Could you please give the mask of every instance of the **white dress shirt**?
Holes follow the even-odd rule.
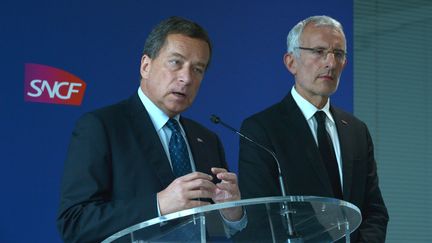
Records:
[[[150,100],[143,92],[139,87],[138,92],[139,97],[146,109],[149,115],[159,137],[164,149],[170,163],[172,170],[172,164],[169,152],[169,143],[171,136],[172,132],[165,124],[169,121],[169,117]],[[189,155],[192,171],[196,171],[194,160],[188,142],[184,129],[179,121],[180,115],[176,115],[173,119],[177,120],[181,130],[181,133],[186,143]]]
[[[340,145],[337,131],[334,119],[329,109],[330,107],[330,100],[329,98],[326,104],[321,110],[326,113],[326,119],[325,123],[326,129],[331,138],[335,154],[337,160],[340,178],[341,185],[343,191],[343,179],[341,158]],[[317,122],[314,118],[315,113],[319,110],[312,104],[301,96],[296,90],[294,85],[291,90],[291,94],[294,100],[302,112],[309,126],[314,137],[315,141],[318,147],[317,130]]]
[[[172,169],[172,164],[169,152],[169,143],[172,133],[172,131],[165,125],[170,118],[149,99],[143,92],[139,86],[138,90],[138,94],[140,99],[148,113],[159,137],[169,161]],[[221,215],[224,221],[224,229],[228,237],[232,236],[236,232],[246,227],[247,221],[246,212],[244,212],[243,216],[240,220],[236,221],[230,221],[226,219]],[[196,171],[194,160],[188,142],[184,129],[179,121],[180,115],[176,115],[173,119],[176,119],[181,129],[181,133],[186,143],[190,159],[192,171]],[[158,216],[161,216],[159,206],[159,202],[157,201]]]

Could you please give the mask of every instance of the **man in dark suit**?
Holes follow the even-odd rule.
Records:
[[[60,233],[66,242],[99,242],[118,231],[140,222],[181,210],[209,204],[211,202],[198,199],[209,199],[214,202],[240,200],[236,174],[228,172],[222,145],[217,135],[195,122],[179,115],[192,104],[211,58],[211,45],[206,31],[197,24],[179,17],[171,17],[157,25],[152,31],[146,41],[140,67],[141,78],[139,90],[128,99],[121,102],[86,114],[80,118],[73,133],[67,157],[61,191],[61,201],[57,222]],[[242,208],[234,208],[221,211],[226,223],[235,229],[241,228],[243,213]]]
[[[341,73],[346,64],[346,40],[341,24],[328,16],[314,16],[301,21],[289,32],[287,40],[288,50],[284,57],[284,63],[295,79],[295,84],[290,93],[280,102],[246,119],[242,125],[241,132],[274,151],[279,161],[284,180],[283,182],[289,195],[308,195],[339,198],[351,202],[361,210],[363,221],[351,238],[352,242],[385,242],[388,214],[378,184],[377,168],[374,153],[372,140],[366,125],[352,115],[332,106],[329,98],[337,89]],[[281,195],[276,164],[271,155],[243,139],[240,144],[239,183],[243,198],[249,198]]]

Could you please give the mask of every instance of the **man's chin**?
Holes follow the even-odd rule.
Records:
[[[185,111],[186,111],[189,106],[185,105],[179,106],[178,105],[176,106],[168,107],[167,111],[168,115],[173,116],[180,114]]]
[[[325,87],[322,87],[320,94],[323,96],[330,96],[335,93],[338,87],[337,84],[331,84],[333,85],[327,84],[329,85],[325,85]]]

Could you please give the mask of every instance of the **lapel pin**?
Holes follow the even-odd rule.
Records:
[[[201,143],[205,142],[200,138],[197,138],[197,141]]]
[[[348,125],[348,122],[344,121],[346,120],[341,120],[341,121],[344,125]]]

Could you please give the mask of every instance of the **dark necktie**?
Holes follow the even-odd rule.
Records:
[[[191,166],[190,159],[186,143],[181,133],[180,127],[176,119],[170,119],[166,124],[168,128],[173,132],[169,141],[169,150],[173,171],[175,177],[179,177],[187,174],[192,172]]]
[[[333,192],[336,198],[343,199],[340,180],[338,165],[336,157],[334,151],[331,138],[330,137],[326,130],[325,122],[326,116],[325,112],[321,111],[317,111],[314,115],[318,125],[317,130],[318,146],[329,177],[332,186]]]

